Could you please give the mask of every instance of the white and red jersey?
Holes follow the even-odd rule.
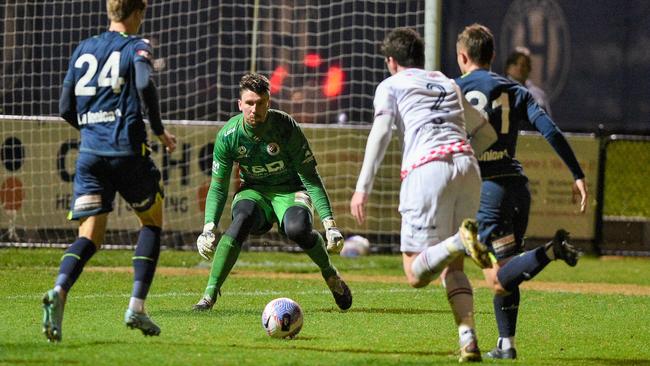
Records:
[[[430,161],[438,159],[450,153],[465,152],[472,154],[471,148],[467,140],[465,125],[462,95],[456,83],[438,71],[430,71],[414,68],[410,68],[401,71],[384,80],[376,89],[374,101],[375,117],[386,115],[391,115],[403,140],[402,149],[402,179],[413,169]]]

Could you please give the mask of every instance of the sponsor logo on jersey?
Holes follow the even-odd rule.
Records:
[[[240,169],[245,173],[254,177],[258,178],[281,172],[285,170],[285,165],[283,160],[280,160],[262,165],[255,165],[251,166],[245,165],[240,164]]]
[[[213,161],[212,164],[212,173],[216,174],[217,172],[218,174],[218,171],[220,167],[220,166],[219,162]]]
[[[245,146],[239,146],[237,151],[238,153],[238,158],[242,158],[246,156],[247,154],[247,150]]]
[[[225,133],[224,136],[225,137],[233,133],[236,129],[234,126],[233,128],[232,128]]]
[[[273,142],[272,142],[267,145],[267,153],[272,156],[275,156],[279,154],[280,152],[280,147],[277,143]]]
[[[570,66],[570,42],[571,34],[564,13],[557,0],[524,0],[520,1],[513,1],[503,17],[504,21],[498,43],[500,47],[498,54],[507,55],[518,46],[524,46],[530,50],[532,67],[530,75],[530,80],[547,92],[548,97],[552,100],[561,93],[568,77]]]
[[[78,116],[78,122],[79,126],[84,125],[97,123],[114,122],[117,118],[121,117],[121,111],[118,109],[114,111],[108,111],[88,112],[84,114]]]
[[[486,151],[482,154],[481,155],[478,160],[481,161],[494,161],[501,160],[509,156],[507,149],[505,149],[501,151],[490,150]]]

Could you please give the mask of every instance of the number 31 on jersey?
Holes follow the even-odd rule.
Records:
[[[496,109],[501,108],[501,127],[499,132],[502,134],[508,134],[510,125],[509,117],[510,113],[510,108],[509,97],[507,93],[502,93],[498,98],[492,101],[492,109]],[[476,109],[480,111],[484,110],[488,102],[488,99],[486,95],[479,91],[474,90],[466,93],[465,97]]]

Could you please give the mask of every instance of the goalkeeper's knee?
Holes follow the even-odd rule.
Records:
[[[303,250],[307,250],[313,248],[317,241],[316,235],[321,235],[313,230],[312,217],[310,211],[300,206],[293,206],[288,209],[284,215],[283,224],[284,231],[287,237],[298,244]]]

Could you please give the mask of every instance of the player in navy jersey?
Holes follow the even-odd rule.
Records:
[[[552,260],[561,259],[571,266],[576,266],[579,254],[568,242],[568,233],[561,229],[557,231],[553,240],[545,245],[533,250],[523,252],[524,236],[527,226],[531,198],[527,179],[520,164],[515,158],[518,129],[525,123],[530,123],[541,133],[568,167],[575,180],[575,185],[581,196],[580,211],[585,212],[587,201],[587,191],[584,174],[570,146],[559,129],[523,86],[490,71],[491,64],[495,56],[493,35],[485,26],[474,24],[467,27],[457,36],[457,61],[463,75],[455,80],[468,100],[478,109],[486,112],[493,127],[497,132],[498,140],[479,156],[479,164],[482,178],[481,199],[477,220],[479,224],[479,239],[487,245],[493,256],[493,266],[484,270],[485,277],[495,294],[493,302],[499,333],[497,347],[485,355],[490,358],[516,358],[514,341],[520,296],[519,284],[534,277]]]
[[[176,138],[162,126],[155,85],[151,78],[152,66],[152,51],[148,41],[136,36],[144,17],[147,0],[108,0],[106,4],[110,24],[109,31],[82,41],[73,53],[63,85],[60,101],[60,113],[67,122],[80,131],[81,137],[80,150],[76,165],[73,200],[68,218],[80,221],[78,237],[63,255],[54,288],[46,293],[43,299],[44,314],[43,332],[49,341],[61,341],[63,312],[68,292],[81,273],[85,264],[103,243],[108,213],[112,211],[112,203],[117,191],[130,205],[140,220],[141,228],[133,259],[134,281],[132,295],[124,320],[128,327],[140,329],[144,335],[159,335],[160,329],[145,313],[144,302],[152,282],[160,250],[160,238],[163,219],[163,191],[160,181],[160,174],[150,157],[143,114],[148,114],[151,129],[168,151],[172,153],[176,146]]]

